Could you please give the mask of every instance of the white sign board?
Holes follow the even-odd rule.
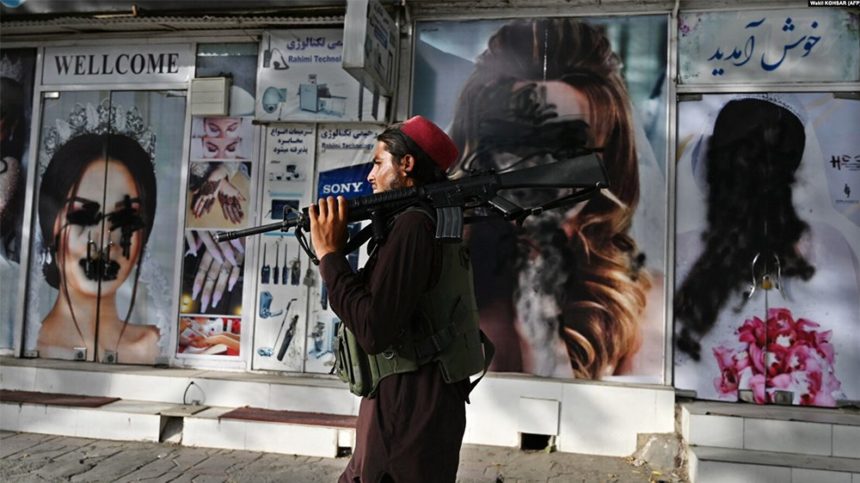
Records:
[[[259,60],[255,117],[262,121],[312,122],[317,121],[377,121],[384,117],[385,109],[378,100],[374,103],[372,94],[360,86],[359,82],[342,68],[343,31],[339,29],[301,29],[297,30],[264,32]]]
[[[679,15],[679,79],[682,84],[729,84],[759,82],[771,83],[784,82],[848,82],[860,80],[860,38],[857,27],[858,15],[839,9],[801,9],[789,10],[683,13]]]
[[[294,230],[288,232],[276,231],[267,232],[260,237],[262,256],[256,270],[258,299],[254,316],[255,320],[253,365],[254,369],[266,369],[299,372],[303,370],[307,322],[307,305],[308,287],[314,285],[319,278],[316,268],[311,266],[307,256],[301,249]],[[270,125],[265,132],[265,161],[262,203],[262,224],[283,221],[285,213],[307,207],[311,202],[316,139],[316,130],[313,124]]]
[[[190,44],[152,44],[148,45],[92,46],[46,47],[43,68],[43,84],[52,85],[95,84],[141,84],[187,82],[191,79],[194,63],[194,55]]]

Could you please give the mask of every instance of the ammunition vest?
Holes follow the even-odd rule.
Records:
[[[455,383],[480,372],[486,373],[494,353],[494,346],[479,329],[477,304],[475,300],[471,264],[468,249],[463,243],[447,243],[442,245],[442,266],[439,279],[435,286],[421,296],[417,308],[417,323],[407,329],[399,341],[380,354],[369,355],[361,348],[352,332],[341,323],[338,328],[335,370],[341,380],[349,383],[350,391],[359,396],[374,397],[380,381],[390,375],[416,371],[421,365],[436,362],[446,383]],[[482,379],[483,375],[471,384],[470,390]]]

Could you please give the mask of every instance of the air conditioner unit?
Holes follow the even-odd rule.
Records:
[[[230,77],[210,77],[208,78],[193,78],[191,84],[191,105],[190,109],[192,115],[227,115],[229,112],[229,98],[231,83]]]

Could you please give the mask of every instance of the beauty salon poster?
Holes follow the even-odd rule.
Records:
[[[14,334],[19,301],[18,286],[24,272],[19,265],[22,251],[21,242],[24,203],[31,141],[29,137],[32,112],[32,95],[36,53],[34,49],[3,49],[0,53],[0,81],[2,85],[0,92],[0,103],[2,107],[2,128],[0,132],[0,283],[4,287],[0,299],[0,350],[12,350],[15,346]]]
[[[173,352],[168,347],[175,314],[178,273],[175,261],[180,226],[176,222],[181,186],[176,160],[182,158],[183,134],[174,127],[184,125],[186,99],[172,91],[78,91],[60,93],[58,97],[43,100],[43,116],[39,134],[35,215],[31,249],[30,286],[27,296],[25,349],[38,349],[40,357],[140,364],[152,364]]]
[[[241,238],[219,243],[213,238],[217,232],[245,228],[257,223],[256,192],[253,188],[256,175],[259,130],[252,122],[256,76],[257,43],[210,43],[197,45],[195,77],[230,76],[229,109],[227,115],[192,116],[189,173],[185,212],[185,238],[183,246],[183,271],[177,335],[177,354],[187,360],[238,360],[244,357],[242,335],[250,333],[250,318],[244,315],[244,307],[254,304],[245,298],[248,239]]]
[[[242,238],[217,243],[214,236],[220,231],[229,231],[251,226],[255,218],[253,181],[256,151],[256,130],[252,125],[252,116],[194,116],[192,120],[189,172],[185,214],[185,236],[177,352],[183,356],[196,356],[241,357],[242,319],[247,239]]]
[[[860,220],[858,216],[860,176],[860,142],[854,133],[860,122],[860,101],[835,93],[716,94],[679,103],[675,312],[675,387],[694,391],[700,399],[822,406],[828,407],[860,397],[860,366],[858,321],[860,317]]]
[[[530,219],[520,228],[500,220],[470,227],[469,240],[482,328],[497,346],[492,370],[548,376],[663,383],[664,379],[665,329],[664,305],[667,118],[667,15],[600,18],[548,18],[418,22],[417,27],[412,113],[427,116],[451,134],[461,151],[458,171],[505,170],[550,162],[573,152],[558,141],[573,139],[585,120],[589,126],[585,147],[601,148],[615,201],[600,196],[567,211],[551,211]],[[529,203],[528,195],[509,194],[514,202]],[[547,132],[565,133],[548,137]]]

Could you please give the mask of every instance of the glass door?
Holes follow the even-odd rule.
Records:
[[[184,91],[88,91],[53,93],[42,101],[42,121],[34,222],[27,311],[27,349],[38,349],[40,357],[135,364],[152,364],[165,354],[175,296],[171,281],[176,280],[175,260],[182,140],[186,104]]]

